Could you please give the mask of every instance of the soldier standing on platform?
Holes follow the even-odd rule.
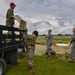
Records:
[[[9,27],[13,27],[15,23],[14,20],[14,9],[16,5],[12,2],[10,4],[10,8],[8,10],[6,14],[6,26]]]
[[[26,39],[27,49],[28,53],[27,51],[28,55],[28,59],[29,67],[29,71],[27,72],[32,73],[36,72],[35,71],[33,59],[35,49],[36,37],[38,37],[38,32],[37,31],[33,31],[32,34],[33,35],[28,35]]]

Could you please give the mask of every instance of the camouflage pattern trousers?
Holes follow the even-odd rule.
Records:
[[[75,41],[72,45],[71,50],[71,55],[72,59],[75,59]]]
[[[47,48],[48,57],[51,57],[52,48],[51,50],[52,43],[48,43],[46,44]]]
[[[33,67],[34,65],[33,59],[35,48],[34,46],[29,46],[27,47],[28,53],[28,62],[30,67]]]

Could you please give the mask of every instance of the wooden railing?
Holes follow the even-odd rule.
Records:
[[[9,51],[11,49],[9,48],[21,47],[22,43],[22,33],[25,31],[19,30],[19,28],[8,27],[1,25],[0,26],[0,53],[3,52],[7,51],[7,47]]]

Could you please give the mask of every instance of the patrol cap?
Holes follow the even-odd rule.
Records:
[[[75,28],[73,28],[73,32],[75,33]]]
[[[10,5],[11,6],[16,6],[15,3],[11,2]]]

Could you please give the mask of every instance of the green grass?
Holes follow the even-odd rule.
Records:
[[[36,72],[34,74],[30,74],[27,72],[28,66],[27,60],[24,56],[24,58],[19,58],[19,62],[18,65],[7,65],[7,67],[6,74],[4,75],[75,75],[75,63],[70,63],[65,60],[59,59],[63,56],[65,56],[66,58],[67,54],[66,56],[64,55],[59,55],[53,56],[53,59],[51,60],[47,60],[45,55],[41,56],[35,56],[34,59],[35,66]]]
[[[61,41],[64,43],[69,43],[71,38],[71,36],[53,36],[53,42],[56,42],[57,43]],[[44,36],[39,36],[36,41],[36,43],[43,44],[47,43],[46,42],[46,37]]]
[[[71,38],[71,36],[54,36],[53,38],[54,40],[52,41],[57,42],[63,41],[61,42],[65,43],[69,43]]]
[[[38,36],[37,41],[36,39],[36,43],[43,44],[44,43],[45,44],[46,43],[46,39],[45,36]]]
[[[75,75],[75,63],[71,63],[67,62],[67,60],[63,60],[63,57],[65,57],[65,59],[67,59],[69,56],[69,54],[64,54],[66,55],[59,55],[53,56],[53,59],[51,60],[47,60],[45,55],[39,56],[34,56],[34,60],[36,72],[34,74],[30,74],[27,72],[28,66],[27,58],[25,56],[19,55],[18,60],[18,65],[7,65],[6,74],[4,75]],[[53,41],[57,43],[58,41],[59,43],[61,39],[63,43],[69,43],[71,36],[54,36],[53,39]],[[39,36],[36,41],[38,43],[44,44],[43,43],[45,44],[46,43],[46,39],[45,36]]]

